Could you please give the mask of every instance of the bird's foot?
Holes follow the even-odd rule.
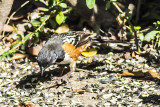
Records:
[[[55,77],[51,80],[53,81],[55,81],[51,83],[55,85],[58,84],[62,84],[63,82],[67,82],[68,76],[66,75],[59,77]]]
[[[54,77],[53,79],[54,83],[52,84],[61,84],[63,82],[67,82],[68,76],[69,75],[73,72],[71,71],[69,72],[63,76],[58,77]]]

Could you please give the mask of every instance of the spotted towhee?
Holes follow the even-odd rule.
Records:
[[[90,45],[91,41],[91,39],[97,34],[93,33],[89,33],[82,31],[71,31],[67,33],[53,35],[53,37],[52,37],[46,42],[44,46],[40,51],[37,58],[39,66],[40,66],[41,74],[43,77],[43,74],[46,68],[56,63],[59,64],[70,64],[70,72],[69,72],[65,75],[69,75],[71,72],[75,71],[76,63],[76,62],[82,51]]]

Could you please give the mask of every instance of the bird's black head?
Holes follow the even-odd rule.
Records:
[[[55,63],[57,59],[57,54],[53,51],[55,50],[50,50],[49,48],[43,47],[40,51],[37,58],[38,63],[40,67],[41,72],[41,76],[43,76],[43,74],[46,68]]]

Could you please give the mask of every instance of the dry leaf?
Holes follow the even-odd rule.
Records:
[[[6,36],[6,40],[10,42],[11,43],[13,43],[15,40],[13,38],[7,37]]]
[[[47,9],[44,7],[39,7],[36,9],[42,11],[45,10]]]
[[[130,77],[144,77],[145,75],[145,73],[141,72],[134,72],[124,71],[121,75],[121,76]]]
[[[143,53],[136,51],[134,52],[138,55],[141,55]]]
[[[131,57],[130,52],[126,52],[124,55],[126,59],[132,58]]]
[[[118,55],[116,55],[112,57],[114,58],[112,59],[120,59],[122,57]]]
[[[149,44],[145,44],[147,45],[143,46],[143,50],[144,48],[145,52],[148,48]]]
[[[86,90],[78,89],[73,89],[74,91],[79,92],[85,91]]]
[[[28,53],[33,54],[31,55],[37,56],[39,52],[42,48],[42,45],[38,45],[34,47],[28,49]]]
[[[70,29],[69,28],[67,24],[63,24],[55,30],[55,33],[59,33],[57,34],[69,32]]]
[[[10,25],[5,24],[3,29],[5,30],[3,31],[9,32],[13,32],[14,30],[14,28]]]
[[[132,57],[136,57],[134,50],[132,53]]]
[[[93,48],[89,48],[91,49],[88,49],[82,52],[81,54],[86,57],[92,57],[97,54],[97,50]]]
[[[17,53],[12,57],[11,56],[10,60],[20,59],[28,57],[28,55],[19,53]]]
[[[147,75],[153,77],[151,78],[155,78],[160,79],[160,75],[155,72],[151,71],[153,70],[148,70]]]
[[[16,106],[18,107],[37,107],[37,106],[33,104],[29,104],[21,103]]]
[[[125,76],[134,76],[134,74],[128,71],[122,71],[124,72],[120,75]]]
[[[155,78],[160,79],[160,75],[155,72],[151,71],[153,70],[149,70],[145,73],[141,72],[134,72],[124,71],[121,75],[121,76],[130,77],[141,77],[148,76],[152,78]]]

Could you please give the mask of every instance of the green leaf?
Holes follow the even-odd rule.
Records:
[[[25,50],[28,45],[28,41],[27,41],[21,45],[21,49],[24,50]]]
[[[36,38],[35,37],[34,43],[38,43],[39,41],[39,32],[36,32],[34,33]]]
[[[160,32],[160,31],[152,31],[148,33],[145,35],[145,40],[147,41],[150,40],[148,41],[153,40],[154,40],[156,36],[156,34]]]
[[[20,41],[22,40],[22,35],[18,34],[17,35],[17,40]]]
[[[39,21],[33,20],[35,21],[30,22],[34,25],[40,25],[42,23]]]
[[[11,45],[11,48],[17,47],[16,46],[20,43],[15,43]]]
[[[59,25],[62,24],[63,21],[64,23],[65,17],[64,15],[61,11],[60,13],[56,15],[56,21]]]
[[[134,26],[134,28],[137,32],[138,31],[141,29],[141,26]]]
[[[4,57],[9,55],[10,54],[9,51],[5,51],[0,57],[0,59],[3,59]]]
[[[39,38],[39,32],[36,32],[34,33],[37,38]]]
[[[106,10],[108,10],[110,8],[111,4],[111,2],[109,0],[106,4]]]
[[[143,33],[139,33],[138,35],[141,41],[144,41],[144,34]]]
[[[40,18],[41,23],[42,22],[47,19],[47,16],[44,16]]]
[[[24,40],[28,40],[30,37],[31,33],[27,34],[24,38]]]
[[[132,14],[130,12],[131,10],[130,9],[126,9],[125,11],[127,20],[131,20],[132,18]]]
[[[44,27],[45,29],[44,24],[40,29],[39,31],[41,32],[44,31]]]
[[[54,7],[58,4],[56,0],[53,0],[49,2],[49,7],[48,5],[49,9],[53,9],[53,7]]]
[[[47,7],[48,5],[48,0],[36,0],[34,1],[38,1],[46,5]]]
[[[49,18],[49,23],[50,23],[53,29],[57,28],[56,27],[56,22],[54,20],[50,19]]]
[[[63,8],[67,8],[67,4],[65,3],[60,3],[59,6]]]
[[[157,24],[160,24],[160,21],[157,21]]]
[[[95,4],[95,0],[86,0],[87,7],[90,9],[92,9],[93,8]]]

